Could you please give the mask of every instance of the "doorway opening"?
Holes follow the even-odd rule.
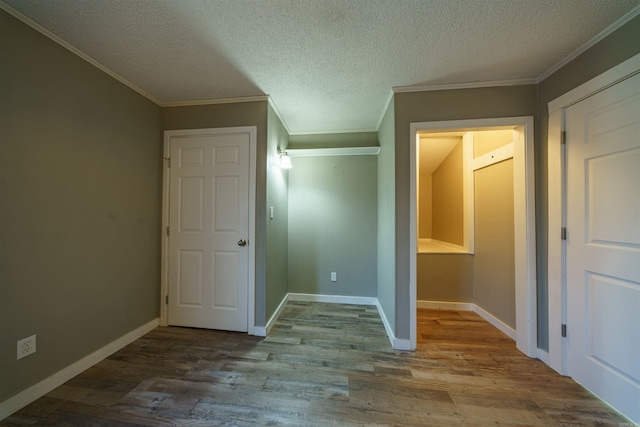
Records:
[[[467,159],[467,166],[459,168],[468,175],[461,180],[466,191],[458,199],[462,198],[463,213],[455,216],[462,219],[463,238],[458,245],[457,257],[474,257],[474,227],[473,176],[477,171],[495,163],[499,163],[512,157],[513,226],[513,264],[515,288],[515,339],[517,348],[529,357],[537,357],[536,277],[535,246],[533,117],[485,119],[411,123],[410,162],[410,254],[410,299],[411,345],[415,349],[417,334],[416,321],[418,256],[420,245],[420,231],[426,236],[424,228],[420,230],[420,223],[425,221],[425,216],[420,217],[420,197],[425,195],[424,189],[420,193],[420,159],[421,141],[433,138],[458,136],[469,141],[466,155],[458,156]],[[474,148],[473,135],[483,132],[496,134],[497,130],[512,135],[512,143],[504,145],[500,138],[492,138],[495,143],[478,144],[478,149]],[[433,213],[432,209],[431,230],[433,240]],[[431,207],[436,202],[432,198]],[[502,159],[495,158],[502,155]]]

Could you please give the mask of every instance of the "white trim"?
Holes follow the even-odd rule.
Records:
[[[394,338],[395,340],[395,334],[394,334],[390,324],[382,307],[379,301],[379,300],[376,299],[376,307],[381,319],[390,342],[393,348]]]
[[[156,318],[129,332],[112,342],[77,361],[12,397],[0,403],[0,420],[5,418],[53,390],[87,369],[91,367],[154,329],[158,326],[158,319]]]
[[[536,84],[547,78],[590,48],[628,22],[640,13],[640,5],[637,6],[610,25],[598,34],[588,41],[543,73],[536,79]]]
[[[336,295],[311,294],[301,293],[288,293],[288,301],[315,302],[363,305],[371,305],[375,306],[377,303],[377,297],[346,296]]]
[[[476,304],[473,304],[473,312],[477,314],[489,323],[495,327],[509,337],[515,341],[517,337],[516,330],[511,327],[500,320]],[[529,357],[537,357],[537,348],[536,348],[533,355],[529,355]]]
[[[121,83],[158,105],[162,104],[154,97],[104,65],[58,36],[9,5],[0,0],[0,8],[40,33],[71,52]]]
[[[269,101],[269,95],[258,95],[256,96],[234,97],[224,98],[220,98],[196,100],[176,101],[161,102],[160,105],[162,107],[178,107],[189,106],[212,105],[220,104],[239,103],[253,102],[262,101]]]
[[[547,352],[542,349],[538,348],[538,359],[544,363],[548,365],[549,365],[549,356],[548,352]]]
[[[390,90],[386,101],[385,102],[384,106],[380,115],[377,122],[376,128],[379,132],[380,127],[388,109],[390,104],[393,100],[394,92],[393,90]]]
[[[248,280],[248,294],[247,333],[251,335],[255,335],[255,302],[256,280],[256,232],[255,228],[256,220],[256,198],[257,152],[257,126],[248,126],[244,127],[230,128],[222,129],[227,131],[231,129],[235,131],[249,133],[250,137],[249,176],[249,235],[248,240],[250,247],[249,253]]]
[[[255,269],[256,247],[255,243],[256,201],[256,173],[257,141],[257,126],[244,126],[242,127],[231,127],[177,130],[168,130],[164,132],[164,147],[163,156],[166,160],[170,155],[169,143],[172,136],[181,135],[201,135],[225,133],[249,133],[249,220],[248,241],[250,246],[248,264],[247,315],[247,334],[255,335],[255,296],[256,274]],[[168,272],[169,238],[166,234],[166,230],[169,225],[169,204],[170,170],[165,159],[163,173],[162,217],[161,266],[161,290],[160,325],[164,326],[168,325],[168,310],[164,300],[168,294]]]
[[[556,110],[548,116],[548,139],[547,143],[548,157],[548,199],[547,245],[548,249],[547,272],[548,330],[548,350],[549,360],[548,365],[557,372],[563,375],[566,373],[564,355],[564,340],[561,336],[560,329],[565,320],[564,296],[562,282],[563,273],[564,243],[561,239],[560,233],[564,223],[563,212],[563,168],[562,164],[564,147],[561,143],[561,135],[563,123],[563,110]]]
[[[515,79],[511,80],[488,81],[478,82],[455,83],[447,84],[420,85],[412,86],[395,86],[391,89],[393,93],[404,93],[423,92],[448,90],[471,89],[480,88],[506,86],[529,85],[535,85],[538,81],[535,79]]]
[[[419,238],[418,231],[417,203],[418,185],[419,157],[419,151],[420,137],[417,133],[417,129],[412,122],[410,125],[410,173],[409,192],[410,196],[409,205],[409,303],[409,315],[410,329],[409,334],[410,348],[414,350],[417,346],[417,272],[418,242]],[[397,306],[397,297],[398,293],[396,290],[396,308]],[[396,319],[398,315],[396,312]]]
[[[548,103],[548,112],[551,113],[559,109],[566,108],[618,82],[627,78],[636,73],[640,72],[640,54],[637,54],[630,58],[566,93]]]
[[[514,129],[514,134],[517,138],[513,147],[514,211],[514,247],[515,275],[516,287],[515,291],[516,303],[516,345],[518,349],[529,357],[536,357],[538,336],[537,321],[537,275],[535,178],[534,125],[533,117],[528,117],[524,124]]]
[[[462,181],[463,189],[463,245],[467,253],[474,254],[475,250],[475,186],[474,182],[475,177],[471,167],[473,164],[474,140],[474,136],[472,132],[467,132],[462,136],[463,150],[463,177]]]
[[[381,306],[378,299],[376,297],[376,307],[384,326],[391,345],[393,349],[403,351],[414,351],[416,347],[412,344],[410,340],[396,338],[384,311]]]
[[[168,286],[169,280],[169,271],[168,267],[169,263],[169,237],[166,232],[170,222],[169,214],[170,208],[169,190],[170,188],[170,168],[168,168],[170,155],[170,149],[169,145],[170,137],[165,130],[163,138],[163,177],[162,200],[161,256],[161,270],[160,283],[161,287],[160,298],[160,326],[168,326],[168,306],[165,299],[168,298],[169,290]]]
[[[255,327],[254,335],[257,336],[265,337],[268,335],[278,319],[286,305],[289,299],[289,294],[286,294],[271,317],[267,323],[265,327]]]
[[[418,300],[417,303],[417,308],[424,309],[447,310],[473,311],[474,303],[458,302],[440,301]]]
[[[334,134],[338,134],[361,133],[376,133],[377,129],[364,128],[362,129],[347,129],[325,130],[317,130],[301,131],[291,132],[289,136],[313,135]]]
[[[412,345],[411,340],[407,339],[399,339],[394,337],[392,343],[392,347],[394,350],[405,351],[413,351],[416,349],[416,345]]]
[[[515,128],[520,141],[514,147],[514,224],[516,288],[516,344],[519,350],[530,357],[537,357],[537,326],[536,267],[535,202],[533,117],[514,117],[428,122],[410,123],[410,236],[409,240],[410,266],[409,316],[413,322],[410,326],[411,341],[415,343],[417,332],[415,321],[417,282],[416,276],[417,256],[416,246],[417,242],[416,226],[417,222],[416,199],[416,166],[417,162],[416,135],[417,130],[441,130],[445,129],[484,130],[506,126]]]
[[[291,133],[289,128],[280,111],[277,107],[275,103],[275,102],[271,96],[268,97],[268,102],[281,122],[287,133],[287,135]]]
[[[559,238],[560,229],[565,223],[564,203],[565,197],[564,182],[564,149],[561,143],[561,133],[564,128],[564,109],[616,83],[640,72],[640,53],[632,57],[550,102],[548,106],[549,115],[548,130],[548,251],[547,267],[548,287],[549,366],[563,375],[567,373],[566,356],[567,351],[565,339],[560,336],[561,325],[566,322],[566,296],[564,242]]]
[[[503,161],[508,159],[513,158],[513,143],[510,143],[491,152],[485,154],[473,160],[473,169],[474,171]]]
[[[304,149],[285,149],[286,153],[291,157],[306,157],[329,156],[338,156],[361,155],[378,155],[380,151],[380,147],[378,145],[373,147],[344,147],[326,148]]]

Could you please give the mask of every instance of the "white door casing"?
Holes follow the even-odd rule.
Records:
[[[565,114],[567,142],[566,200],[567,236],[566,248],[567,326],[567,374],[635,421],[640,423],[640,188],[640,73],[567,108]]]
[[[416,192],[417,180],[417,139],[416,134],[418,130],[439,130],[443,131],[462,130],[466,131],[487,130],[511,126],[517,131],[518,139],[513,147],[514,169],[514,224],[516,315],[516,347],[529,357],[538,357],[537,342],[536,261],[534,155],[533,132],[533,117],[506,117],[496,118],[411,123],[410,128],[411,139],[410,144],[410,237],[409,241],[410,265],[410,279],[409,290],[410,342],[400,349],[415,349],[417,340],[416,310],[417,284],[417,196]]]
[[[164,235],[163,243],[161,323],[174,325],[249,332],[254,332],[255,252],[254,240],[255,160],[256,134],[255,127],[165,131],[165,172],[163,226],[171,232]]]

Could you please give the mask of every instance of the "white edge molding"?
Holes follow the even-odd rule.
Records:
[[[156,318],[129,332],[112,342],[77,361],[21,392],[5,401],[0,404],[0,421],[53,390],[87,369],[91,367],[143,336],[157,327],[160,319]]]
[[[380,151],[380,146],[374,146],[372,147],[347,147],[325,148],[303,149],[286,149],[286,153],[291,157],[308,157],[331,156],[363,155],[378,155]]]

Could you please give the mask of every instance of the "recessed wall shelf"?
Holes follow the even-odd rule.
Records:
[[[378,155],[380,151],[380,146],[375,146],[373,147],[346,147],[324,148],[301,149],[291,148],[287,148],[286,153],[291,157],[302,157],[325,156],[335,156],[358,155]]]

